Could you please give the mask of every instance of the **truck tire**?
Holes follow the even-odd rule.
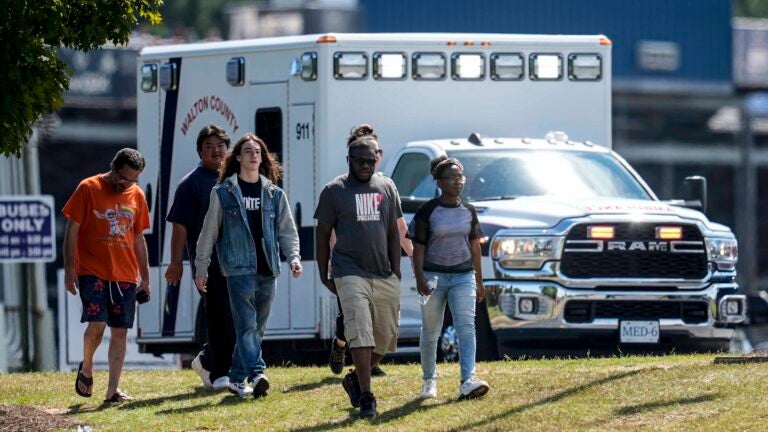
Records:
[[[476,361],[492,361],[499,360],[498,348],[496,338],[491,327],[485,302],[484,301],[477,304],[475,318],[476,340]],[[453,320],[450,310],[447,306],[444,318],[443,325],[438,342],[437,356],[438,361],[451,362],[458,361],[459,357],[457,334],[453,325]]]
[[[437,362],[457,362],[459,359],[458,344],[458,339],[453,322],[451,312],[449,307],[446,307],[444,315],[443,325],[439,336],[437,348]]]
[[[437,360],[444,362],[456,362],[459,360],[458,339],[454,326],[452,324],[447,326],[444,325],[438,341],[438,351]]]
[[[475,317],[476,337],[477,342],[476,357],[476,361],[492,361],[499,360],[497,341],[494,333],[491,327],[485,299],[482,302],[478,303]]]

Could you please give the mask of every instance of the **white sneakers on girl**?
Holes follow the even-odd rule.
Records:
[[[489,389],[488,383],[482,380],[477,379],[477,378],[473,376],[463,382],[460,387],[459,400],[478,398],[483,396],[488,393]]]
[[[433,398],[437,396],[437,383],[436,379],[424,379],[421,394],[421,398],[424,399]]]

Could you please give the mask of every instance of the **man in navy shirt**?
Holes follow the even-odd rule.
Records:
[[[206,126],[199,132],[196,143],[198,154],[201,160],[200,164],[183,178],[177,188],[172,206],[166,219],[173,224],[171,239],[171,261],[164,276],[169,285],[178,285],[183,271],[182,263],[185,244],[194,277],[195,271],[194,264],[197,242],[209,204],[210,193],[217,180],[219,167],[225,156],[230,144],[230,138],[222,128],[212,124]],[[217,390],[226,389],[229,384],[228,372],[231,367],[235,336],[226,279],[222,276],[216,254],[213,252],[208,272],[207,292],[201,294],[205,310],[208,341],[203,350],[192,362],[192,367],[199,375],[205,387]]]

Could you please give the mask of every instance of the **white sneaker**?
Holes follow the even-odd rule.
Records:
[[[459,400],[475,398],[481,397],[488,393],[489,389],[488,383],[473,376],[468,379],[461,384],[460,389],[459,396]]]
[[[253,388],[252,393],[253,393],[253,397],[257,399],[264,396],[267,396],[270,385],[269,381],[266,375],[262,373],[252,378],[251,384]]]
[[[425,379],[422,386],[421,397],[423,399],[433,398],[437,396],[437,383],[436,379]]]
[[[228,388],[230,383],[229,377],[225,375],[225,376],[220,377],[213,381],[212,386],[213,390],[215,391],[219,391]]]
[[[229,392],[242,398],[247,398],[253,393],[253,389],[245,382],[236,383],[230,381],[228,388]]]
[[[191,367],[199,376],[204,386],[209,389],[214,388],[210,380],[210,372],[203,367],[200,358],[200,352],[191,363]]]

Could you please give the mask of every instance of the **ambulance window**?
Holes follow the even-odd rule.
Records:
[[[301,55],[299,66],[300,64],[300,72],[301,78],[305,81],[313,81],[317,79],[317,54],[314,52],[308,52]]]
[[[147,92],[157,92],[157,64],[148,64],[141,67],[141,87],[142,91]]]
[[[414,80],[443,80],[446,76],[446,59],[444,54],[440,53],[431,53],[421,52],[412,54],[412,76]]]
[[[493,53],[490,58],[491,63],[490,70],[491,80],[522,80],[525,72],[524,61],[523,55],[519,53]]]
[[[368,58],[366,53],[358,52],[336,52],[334,55],[334,76],[336,79],[347,80],[363,80],[367,78],[368,68]]]
[[[557,54],[540,54],[531,54],[529,58],[530,70],[530,80],[547,80],[554,81],[562,79],[563,74],[562,59],[561,55]]]
[[[598,54],[570,54],[568,57],[568,72],[570,80],[589,81],[597,81],[601,79],[602,71],[602,57]]]
[[[255,134],[264,141],[269,151],[275,154],[281,163],[285,162],[282,157],[283,144],[282,111],[279,107],[257,109],[255,119],[256,129]],[[282,179],[277,185],[282,187]]]
[[[437,188],[435,183],[430,174],[430,159],[426,154],[420,153],[405,153],[401,157],[396,166],[393,173],[392,178],[400,194],[403,211],[409,213],[415,212],[418,207],[426,201],[437,196]]]
[[[373,73],[374,79],[381,80],[401,80],[405,79],[407,70],[407,56],[403,53],[393,53],[377,52],[373,54]]]
[[[164,63],[160,68],[159,77],[159,83],[162,88],[167,91],[174,91],[177,89],[178,79],[178,68],[175,62]]]
[[[244,57],[232,57],[226,64],[225,72],[227,81],[230,85],[235,86],[244,86],[245,68],[245,62]]]
[[[485,76],[485,57],[481,54],[455,53],[451,57],[451,62],[452,78],[455,80],[483,80]]]

